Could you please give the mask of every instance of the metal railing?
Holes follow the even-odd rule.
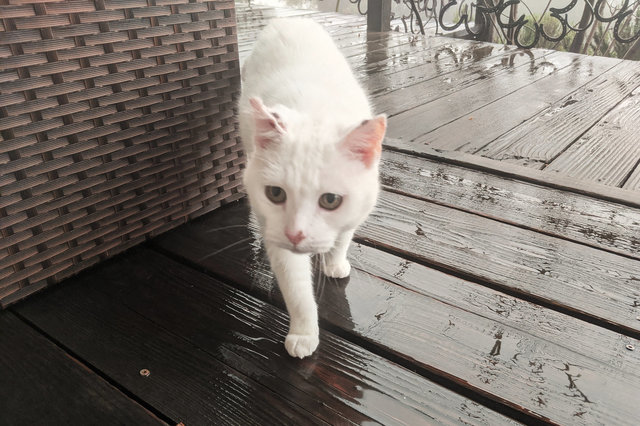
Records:
[[[359,12],[367,15],[369,31],[384,31],[392,29],[415,33],[440,33],[492,42],[510,44],[523,48],[540,47],[586,54],[640,60],[640,0],[475,0],[368,0],[368,4],[362,0],[348,0],[358,6]]]

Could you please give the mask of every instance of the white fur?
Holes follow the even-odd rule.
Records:
[[[366,95],[354,77],[349,66],[328,35],[319,25],[304,19],[290,19],[273,22],[261,34],[243,68],[243,86],[239,106],[240,133],[248,156],[248,162],[244,175],[244,181],[252,209],[258,218],[266,249],[290,316],[290,327],[285,346],[290,355],[302,358],[313,353],[318,344],[318,328],[317,309],[313,294],[310,254],[324,253],[324,273],[332,277],[346,277],[351,269],[345,255],[354,231],[366,218],[375,204],[379,189],[377,155],[373,164],[366,164],[346,148],[346,137],[365,120],[372,119],[372,112]],[[261,99],[265,108],[278,122],[271,121],[272,131],[263,133],[256,123],[256,109],[249,100]],[[321,208],[317,202],[324,192],[343,195],[343,203],[334,212]],[[265,194],[265,185],[282,187],[288,199],[282,204],[273,204]],[[304,233],[305,239],[295,247],[285,235],[285,230]],[[262,133],[275,140],[262,146],[257,137]]]

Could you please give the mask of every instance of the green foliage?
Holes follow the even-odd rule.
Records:
[[[615,40],[613,33],[614,23],[608,24],[598,23],[596,29],[590,42],[586,54],[604,56],[619,58],[624,58],[626,54],[626,59],[640,60],[640,49],[635,49],[627,55],[628,51],[633,48],[635,42],[629,43],[621,43]],[[620,36],[624,38],[629,38],[640,31],[640,8],[636,10],[635,15],[626,19],[621,27],[621,31]]]
[[[533,40],[535,35],[534,31],[535,31],[534,23],[538,23],[547,35],[552,38],[560,36],[562,32],[562,27],[561,22],[547,13],[543,16],[527,16],[526,19],[528,21],[520,32],[519,39],[522,45],[529,45]],[[536,46],[537,47],[564,51],[568,51],[573,41],[575,33],[570,30],[564,37],[563,39],[557,42],[548,40],[541,35]]]

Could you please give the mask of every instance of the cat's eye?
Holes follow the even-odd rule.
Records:
[[[342,201],[342,197],[339,195],[331,193],[325,193],[320,197],[319,202],[319,206],[327,210],[335,210],[341,205]]]
[[[265,193],[268,199],[275,204],[280,204],[286,202],[286,192],[282,188],[275,186],[266,186]]]

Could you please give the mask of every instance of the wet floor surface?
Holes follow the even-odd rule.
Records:
[[[357,76],[371,95],[376,110],[389,115],[389,131],[386,144],[389,148],[422,154],[435,155],[442,151],[473,164],[481,159],[483,165],[499,170],[506,166],[546,181],[565,179],[567,184],[575,179],[590,183],[604,193],[611,187],[640,190],[640,141],[636,133],[640,112],[640,62],[589,56],[540,49],[525,51],[505,46],[439,36],[420,37],[397,32],[382,34],[367,34],[364,18],[358,16],[255,6],[239,10],[240,61],[247,56],[260,29],[274,17],[305,16],[319,21],[326,27],[353,67]]]
[[[0,375],[20,387],[0,386],[4,420],[11,424],[33,424],[33,420],[47,417],[52,425],[70,421],[130,424],[485,424],[638,424],[640,386],[640,205],[629,190],[617,189],[604,194],[583,185],[584,179],[544,179],[519,163],[499,169],[470,158],[419,148],[408,139],[392,139],[383,153],[381,172],[382,192],[376,210],[356,234],[348,255],[353,269],[349,278],[337,280],[315,273],[315,288],[321,323],[321,343],[315,354],[303,360],[289,358],[283,346],[289,320],[245,201],[233,202],[0,313]],[[356,66],[356,73],[371,82],[375,104],[393,117],[407,117],[420,93],[459,115],[474,102],[493,104],[511,96],[499,79],[516,91],[562,78],[553,90],[564,110],[577,105],[564,91],[567,84],[588,98],[590,83],[605,95],[608,78],[624,93],[634,83],[635,65],[610,59],[577,57],[543,51],[524,53],[497,46],[444,39],[414,41],[430,53],[416,54],[398,37],[370,39],[363,51],[359,17],[315,16],[324,21]],[[254,33],[271,16],[305,13],[261,8],[264,20],[255,19],[239,8],[241,57],[247,50]],[[556,123],[555,102],[530,90],[531,102],[540,104],[540,123]],[[447,117],[438,110],[429,118],[409,120],[417,128]],[[485,81],[488,94],[480,93],[476,80]],[[420,129],[415,141],[434,133]],[[454,95],[467,89],[463,103]],[[535,153],[542,159],[546,145]],[[384,55],[372,46],[384,46]],[[502,116],[493,116],[499,128]]]

